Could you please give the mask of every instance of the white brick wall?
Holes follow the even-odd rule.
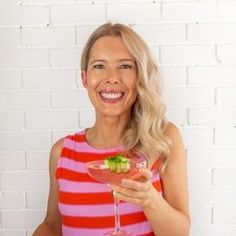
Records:
[[[94,121],[93,109],[81,84],[79,67],[82,48],[89,34],[99,25],[107,20],[115,20],[129,24],[146,40],[160,64],[161,74],[164,84],[164,95],[167,102],[169,118],[180,126],[185,143],[188,163],[190,196],[192,223],[191,236],[213,236],[218,235],[231,236],[236,235],[236,154],[236,6],[236,0],[206,0],[202,1],[162,0],[158,1],[146,0],[96,0],[92,1],[78,0],[0,0],[0,236],[31,236],[34,227],[44,218],[48,191],[48,158],[50,147],[58,138],[91,125]]]

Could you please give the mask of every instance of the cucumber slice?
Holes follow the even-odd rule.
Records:
[[[121,154],[119,154],[113,157],[110,157],[106,159],[105,159],[104,163],[106,168],[110,170],[111,172],[122,173],[128,173],[130,168],[129,159],[125,157]]]
[[[115,172],[117,168],[116,166],[116,162],[114,162],[113,160],[109,162],[109,169],[111,172]]]
[[[120,162],[116,162],[116,173],[118,173],[118,174],[122,172],[122,165],[121,167],[122,163]]]

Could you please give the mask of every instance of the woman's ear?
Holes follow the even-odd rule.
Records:
[[[81,73],[81,77],[83,85],[86,89],[87,86],[87,75],[85,70],[82,70]]]

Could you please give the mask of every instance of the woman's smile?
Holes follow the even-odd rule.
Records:
[[[99,92],[100,95],[102,100],[106,103],[116,103],[121,101],[123,97],[124,93],[124,92],[112,90],[107,90]]]

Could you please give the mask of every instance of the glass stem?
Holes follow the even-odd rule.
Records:
[[[116,233],[120,232],[121,226],[120,227],[120,222],[119,207],[119,200],[116,196],[114,192],[113,191],[114,200],[114,204],[115,220],[115,231]]]

